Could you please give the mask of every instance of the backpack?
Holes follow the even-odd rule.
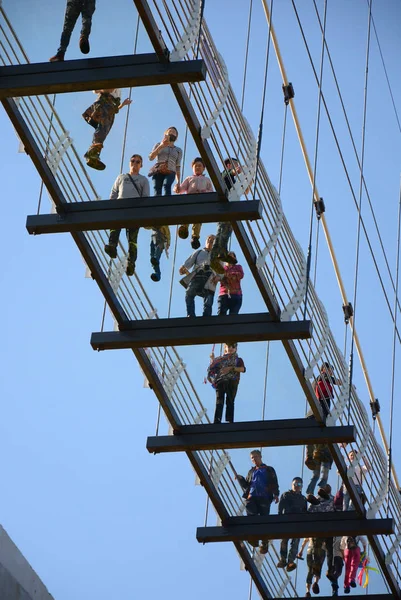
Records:
[[[346,546],[348,550],[353,550],[357,548],[358,546],[357,542],[355,537],[347,537],[347,539]]]

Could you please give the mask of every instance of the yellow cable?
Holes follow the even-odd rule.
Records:
[[[331,258],[339,288],[342,296],[343,304],[348,304],[347,296],[332,241],[324,213],[321,217],[322,226]],[[294,123],[309,177],[312,187],[314,182],[313,172],[295,106],[294,99],[290,99],[289,103]],[[271,33],[271,40],[273,44],[282,78],[284,85],[288,85],[288,80],[284,64],[273,25],[270,22],[270,15],[267,0],[261,0],[265,14],[266,19]],[[350,325],[353,333],[355,346],[357,351],[365,380],[368,390],[371,402],[375,402],[375,396],[357,332],[353,325],[353,319],[351,316]],[[383,445],[388,454],[389,447],[380,414],[376,418]],[[396,471],[393,464],[391,470],[395,485],[399,491],[400,487]],[[314,197],[316,202],[320,199],[316,183],[315,185]]]

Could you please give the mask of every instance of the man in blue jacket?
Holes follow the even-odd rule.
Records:
[[[272,502],[278,503],[279,499],[279,487],[276,473],[273,467],[265,465],[262,461],[262,453],[258,450],[253,450],[250,455],[253,466],[249,471],[246,478],[241,475],[237,475],[236,478],[244,491],[243,497],[246,498],[246,512],[248,516],[262,516],[269,515]],[[266,554],[268,550],[268,540],[264,541],[260,542],[259,550],[261,554]],[[251,542],[252,545],[256,545]]]

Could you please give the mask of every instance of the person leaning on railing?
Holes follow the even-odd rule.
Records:
[[[243,496],[246,500],[245,508],[248,516],[262,516],[269,515],[272,502],[278,503],[279,499],[279,488],[277,476],[274,468],[263,463],[262,460],[262,455],[260,450],[253,450],[249,455],[254,466],[250,469],[245,479],[242,475],[237,474],[235,478],[239,483],[244,492]],[[268,540],[260,540],[259,553],[266,554],[268,550],[269,544]],[[255,548],[259,542],[250,541]]]
[[[174,188],[174,192],[182,194],[196,194],[209,193],[213,191],[213,187],[210,179],[204,175],[205,165],[201,157],[196,157],[191,164],[193,172],[193,176],[189,176],[179,185],[177,184]],[[191,247],[196,250],[200,247],[200,242],[199,240],[202,223],[192,224],[192,230]],[[184,224],[179,226],[178,235],[181,239],[187,239],[188,235],[188,225]]]

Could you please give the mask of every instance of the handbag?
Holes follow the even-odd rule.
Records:
[[[164,175],[170,173],[171,171],[168,167],[168,162],[166,161],[164,162],[156,163],[150,170],[148,174],[149,178],[150,177],[156,174],[162,174]]]

